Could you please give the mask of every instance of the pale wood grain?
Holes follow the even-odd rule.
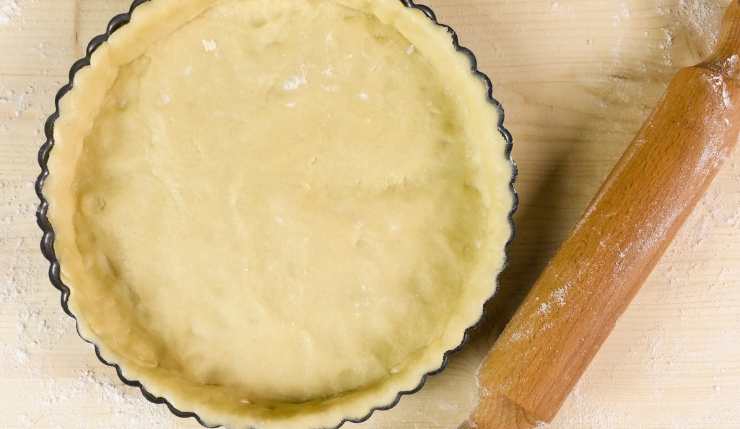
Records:
[[[385,429],[454,429],[472,410],[478,395],[474,377],[482,358],[516,303],[574,224],[679,67],[695,63],[709,52],[708,43],[679,11],[679,0],[428,0],[443,21],[458,29],[462,42],[476,52],[482,69],[496,81],[496,93],[507,109],[507,123],[516,140],[515,156],[519,163],[522,204],[518,217],[519,236],[512,249],[512,261],[485,325],[463,351],[454,356],[447,371],[432,378],[420,393],[406,398],[392,411],[378,413],[366,424],[345,426]],[[14,95],[0,105],[0,285],[4,290],[21,283],[25,296],[0,301],[0,350],[23,348],[28,352],[28,363],[0,359],[0,428],[130,429],[137,415],[148,415],[154,407],[129,388],[121,389],[125,402],[112,404],[97,388],[52,401],[60,393],[73,392],[82,369],[92,369],[99,378],[117,384],[111,369],[100,366],[89,347],[76,337],[72,321],[62,317],[57,295],[45,278],[46,265],[38,253],[38,232],[33,219],[35,200],[30,185],[37,171],[35,160],[43,119],[51,110],[52,94],[65,78],[68,68],[90,37],[102,31],[108,18],[128,7],[128,0],[79,0],[78,35],[75,39],[74,0],[18,0],[23,18],[0,28],[0,98],[10,89],[20,93],[33,86],[18,118]],[[740,262],[740,163],[731,160],[621,320],[552,426],[556,429],[637,428],[740,428]],[[41,328],[18,329],[19,315],[30,308],[51,325],[55,335],[42,335]],[[150,416],[160,428],[197,428],[192,421],[178,419],[161,410]],[[713,15],[728,1],[691,0],[687,3],[710,4]],[[34,345],[34,338],[54,338]],[[631,13],[623,17],[623,4]]]
[[[499,429],[527,429],[552,420],[615,325],[735,147],[740,129],[740,24],[740,1],[733,1],[725,15],[722,34],[714,55],[702,64],[683,69],[673,78],[666,93],[602,186],[572,232],[546,267],[483,363],[479,375],[483,393],[472,420],[478,428]]]

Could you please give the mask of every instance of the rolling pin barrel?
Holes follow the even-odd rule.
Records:
[[[722,36],[715,54],[704,63],[680,71],[672,81],[664,97],[631,144],[587,209],[582,219],[545,269],[524,302],[497,341],[480,370],[481,402],[470,420],[475,427],[489,429],[521,429],[534,427],[541,421],[551,421],[614,326],[709,185],[737,142],[740,125],[740,0],[733,0],[725,17]]]

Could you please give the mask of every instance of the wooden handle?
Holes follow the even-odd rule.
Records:
[[[719,47],[713,56],[702,64],[681,70],[671,83],[664,97],[620,160],[572,233],[543,272],[524,302],[497,341],[480,370],[481,400],[471,419],[471,425],[483,429],[515,429],[532,428],[540,421],[551,421],[613,327],[710,183],[738,140],[740,119],[740,0],[734,0],[726,15]]]

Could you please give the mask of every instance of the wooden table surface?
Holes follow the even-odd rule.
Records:
[[[475,374],[482,357],[519,299],[572,226],[658,98],[675,69],[703,58],[713,44],[724,0],[428,0],[441,19],[457,30],[463,43],[477,52],[481,68],[496,82],[495,92],[507,110],[507,124],[515,139],[515,157],[520,165],[518,235],[500,291],[490,307],[486,324],[463,351],[453,357],[449,369],[431,379],[420,393],[403,399],[394,410],[378,413],[367,423],[346,428],[407,429],[456,428],[471,410],[477,397]],[[88,39],[102,30],[109,17],[127,8],[128,0],[0,0],[0,428],[128,429],[133,428],[196,428],[194,421],[175,418],[162,407],[148,404],[135,389],[122,386],[111,369],[98,364],[90,347],[76,337],[73,322],[61,313],[58,294],[46,280],[47,265],[38,251],[39,232],[34,223],[35,198],[32,184],[38,171],[35,160],[44,119],[51,112],[53,95],[62,83],[72,62],[80,56]],[[561,429],[644,428],[740,428],[740,161],[736,155],[728,163],[630,309],[626,313],[551,427]]]

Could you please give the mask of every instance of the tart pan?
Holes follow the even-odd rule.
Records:
[[[50,263],[49,276],[52,285],[61,292],[61,305],[66,314],[76,320],[76,316],[69,307],[70,288],[61,281],[60,263],[54,251],[55,232],[47,216],[49,204],[43,192],[44,182],[50,173],[47,164],[50,152],[54,146],[54,125],[59,116],[59,102],[73,87],[75,75],[82,69],[90,65],[91,56],[112,34],[130,21],[133,12],[138,6],[153,0],[134,0],[128,12],[113,17],[107,27],[106,32],[94,37],[88,44],[85,57],[74,63],[69,73],[69,82],[60,89],[55,97],[55,112],[46,120],[44,128],[46,141],[41,147],[38,154],[38,161],[42,171],[35,182],[35,190],[40,202],[36,213],[37,222],[43,233],[41,241],[41,252]],[[405,7],[419,10],[437,25],[442,27],[450,34],[455,50],[469,58],[471,73],[485,83],[487,100],[495,107],[498,113],[498,122],[497,127],[505,142],[504,150],[506,158],[512,165],[512,175],[509,186],[513,199],[513,205],[508,217],[512,232],[505,249],[508,255],[508,249],[515,232],[513,216],[518,206],[518,198],[514,185],[517,173],[516,165],[511,158],[512,142],[511,135],[504,125],[504,111],[500,102],[493,97],[491,80],[485,74],[478,70],[477,61],[472,51],[460,45],[456,33],[447,25],[439,23],[433,11],[427,6],[415,3],[411,0],[400,0]],[[115,368],[117,375],[125,385],[139,388],[145,398],[154,404],[164,404],[175,415],[182,418],[193,418],[205,427],[219,427],[207,424],[201,417],[194,413],[177,409],[167,399],[151,394],[139,381],[126,378],[120,366],[103,358],[98,345],[82,336],[77,325],[77,330],[83,340],[93,345],[98,359],[106,365]],[[442,364],[439,368],[424,375],[415,389],[399,392],[391,403],[373,408],[362,418],[346,418],[340,422],[337,428],[348,422],[358,423],[367,421],[375,410],[387,410],[395,406],[403,395],[412,394],[422,389],[428,376],[441,372],[446,366],[450,355],[460,349],[467,341],[471,331],[476,326],[471,326],[466,330],[461,343],[454,349],[444,353]],[[493,294],[496,288],[494,282],[491,289]]]

